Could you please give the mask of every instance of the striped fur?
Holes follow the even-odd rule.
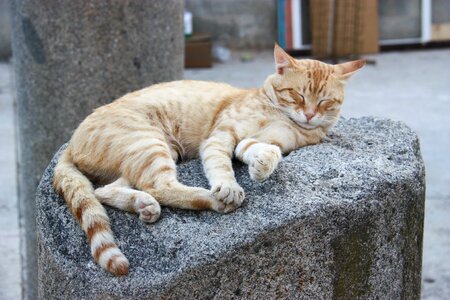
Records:
[[[209,209],[224,213],[231,212],[240,206],[245,197],[244,192],[235,179],[231,161],[234,156],[248,165],[251,178],[258,181],[266,179],[275,169],[284,154],[303,146],[320,142],[330,127],[337,121],[344,94],[344,81],[364,64],[361,60],[333,66],[312,60],[295,60],[276,45],[274,53],[276,74],[269,75],[262,88],[245,90],[219,83],[185,80],[155,85],[126,95],[110,104],[98,108],[81,123],[74,133],[55,170],[54,186],[64,197],[68,206],[86,233],[94,259],[105,269],[116,275],[123,275],[128,273],[128,262],[115,243],[103,203],[136,214],[145,222],[154,222],[160,217],[160,205],[178,208],[200,210]],[[211,186],[210,190],[186,186],[177,181],[175,162],[201,156],[206,175]],[[106,185],[94,191],[91,180]]]

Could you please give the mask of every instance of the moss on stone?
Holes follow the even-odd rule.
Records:
[[[352,299],[365,298],[371,294],[371,287],[369,281],[371,273],[372,258],[374,253],[370,232],[372,226],[368,223],[353,227],[351,231],[344,234],[335,240],[332,244],[334,255],[334,265],[335,277],[333,283],[333,291],[334,299]]]

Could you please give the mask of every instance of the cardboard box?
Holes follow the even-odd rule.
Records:
[[[431,26],[432,32],[432,40],[435,41],[446,41],[450,40],[450,23],[439,23],[435,24],[432,24],[432,28]]]
[[[314,56],[333,58],[364,54],[369,53],[375,53],[379,51],[378,7],[378,0],[316,0],[311,2],[310,11],[311,15],[312,35],[312,51]]]
[[[194,34],[190,37],[187,37],[185,41],[185,68],[208,68],[212,67],[212,46],[211,37],[206,34]]]

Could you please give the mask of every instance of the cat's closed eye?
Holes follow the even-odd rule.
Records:
[[[332,100],[330,99],[324,99],[320,101],[319,101],[317,105],[318,106],[320,106],[330,102]]]
[[[274,88],[276,91],[281,93],[282,92],[287,92],[295,90],[292,88]]]
[[[293,99],[290,102],[298,104],[304,104],[305,100],[304,96],[296,91],[297,90],[292,89],[290,90],[289,91],[289,98]]]
[[[333,111],[339,108],[339,102],[338,102],[334,99],[330,98],[328,99],[324,99],[318,102],[317,107],[325,111]]]

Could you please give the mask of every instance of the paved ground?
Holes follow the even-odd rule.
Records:
[[[0,66],[0,299],[8,300],[21,299],[20,278],[19,234],[17,210],[16,179],[15,150],[12,93],[10,73],[10,64],[1,63]]]
[[[422,299],[450,299],[450,231],[450,150],[450,69],[450,50],[434,50],[430,51],[387,53],[371,56],[378,63],[374,66],[368,66],[352,79],[348,85],[346,101],[343,110],[343,117],[357,117],[365,115],[371,115],[404,121],[419,134],[427,173],[427,196],[423,269],[423,286]],[[0,179],[2,183],[0,189],[0,299],[16,299],[20,297],[19,278],[18,234],[16,213],[15,176],[12,105],[9,83],[9,64],[0,64]],[[238,86],[249,87],[261,85],[266,75],[273,72],[272,56],[270,52],[253,53],[254,61],[242,63],[237,55],[228,63],[215,65],[214,69],[186,71],[185,78],[222,81]]]

